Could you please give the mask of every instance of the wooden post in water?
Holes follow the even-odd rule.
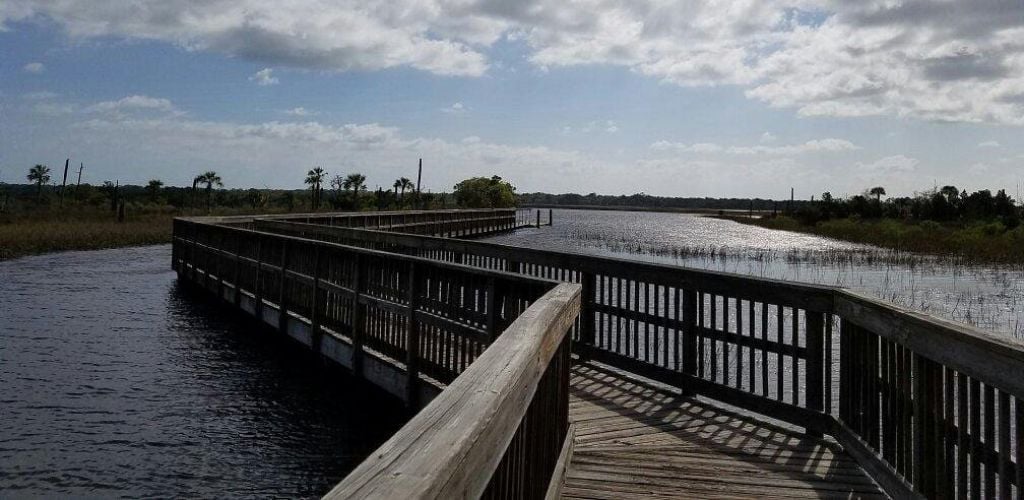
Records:
[[[540,218],[540,210],[538,209],[536,213],[536,227],[539,228],[541,227]]]
[[[549,214],[548,226],[552,226],[553,224],[553,211],[554,210],[550,209],[549,210],[548,216]]]

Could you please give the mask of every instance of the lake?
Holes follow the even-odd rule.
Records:
[[[845,287],[881,298],[896,304],[975,326],[1002,335],[1020,338],[1024,335],[1024,266],[965,265],[950,259],[903,253],[811,235],[767,229],[720,219],[690,214],[642,212],[580,210],[553,210],[554,226],[527,229],[487,239],[505,244],[655,262],[762,277]]]
[[[403,424],[407,415],[400,403],[322,363],[312,355],[177,286],[175,273],[170,270],[170,246],[54,254],[0,262],[0,493],[5,497],[320,497]]]

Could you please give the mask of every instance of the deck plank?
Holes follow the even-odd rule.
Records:
[[[672,391],[596,364],[583,363],[575,366],[571,383],[570,416],[576,426],[575,447],[562,492],[564,498],[618,499],[623,498],[886,498],[877,486],[834,440],[806,435],[801,430],[773,424],[754,415],[737,412],[697,398],[682,397]]]

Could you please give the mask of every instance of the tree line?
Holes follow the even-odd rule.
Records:
[[[361,173],[339,174],[332,176],[322,167],[318,166],[308,170],[303,179],[305,190],[266,189],[224,189],[224,181],[216,171],[206,171],[194,176],[190,187],[167,186],[161,179],[152,179],[144,186],[122,185],[117,181],[107,181],[95,186],[88,183],[71,186],[69,201],[81,205],[100,207],[109,204],[112,211],[117,211],[127,203],[131,203],[134,209],[164,207],[174,210],[202,210],[210,212],[217,208],[277,211],[309,210],[314,211],[322,209],[345,210],[433,209],[460,206],[470,208],[515,206],[515,187],[497,176],[466,179],[454,186],[452,193],[422,193],[408,177],[397,178],[389,189],[379,188],[374,192],[368,192],[365,175]],[[24,205],[44,208],[53,205],[59,193],[63,205],[63,187],[51,184],[52,176],[49,166],[38,164],[30,168],[26,176],[29,185],[0,185],[0,212],[9,211],[13,200],[32,201]]]
[[[834,197],[828,192],[823,193],[819,202],[800,205],[792,215],[803,223],[812,224],[829,219],[846,218],[876,219],[886,218],[916,221],[932,221],[944,223],[982,221],[998,221],[1008,228],[1013,228],[1020,224],[1021,210],[1013,199],[1003,189],[997,190],[994,195],[990,189],[982,189],[970,193],[951,184],[917,193],[913,196],[882,198],[886,193],[884,187],[876,186],[863,193],[843,199]]]

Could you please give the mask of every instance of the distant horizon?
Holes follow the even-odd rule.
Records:
[[[321,165],[332,174],[364,172],[369,186],[387,187],[397,177],[416,177],[416,159],[424,158],[424,190],[440,191],[467,177],[500,174],[524,192],[635,194],[689,197],[788,198],[788,193],[852,195],[879,184],[895,195],[910,195],[934,185],[955,185],[965,190],[1005,189],[1016,198],[1024,178],[1024,36],[1024,7],[1004,2],[838,2],[823,0],[748,2],[655,2],[616,0],[594,4],[534,0],[512,3],[405,0],[326,4],[312,0],[294,0],[278,5],[248,0],[233,2],[140,2],[127,9],[121,2],[12,0],[0,7],[0,61],[0,183],[21,182],[29,167],[39,162],[59,171],[68,156],[93,184],[114,179],[137,185],[156,177],[171,185],[187,185],[197,172],[217,170],[229,186],[301,188],[305,170]]]

